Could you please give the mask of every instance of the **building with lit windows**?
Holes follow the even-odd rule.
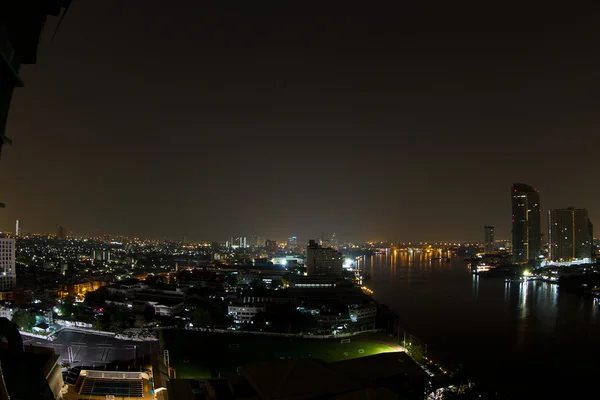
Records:
[[[377,305],[373,302],[365,304],[354,304],[348,306],[350,320],[353,322],[362,322],[366,320],[371,321],[376,317],[377,313]]]
[[[565,261],[591,259],[593,242],[593,238],[592,225],[588,217],[588,211],[584,209],[566,208],[549,210],[549,227],[548,231],[549,235],[549,260],[554,261]]]
[[[265,307],[261,305],[228,305],[228,314],[233,317],[235,323],[252,323],[253,318],[259,313],[265,311]]]
[[[266,251],[269,253],[273,253],[277,252],[277,243],[275,240],[271,240],[267,239],[265,243]]]
[[[537,261],[541,252],[541,229],[540,206],[540,199],[539,192],[531,186],[521,183],[516,183],[512,185],[511,195],[512,197],[512,251],[514,262],[524,262]]]
[[[489,254],[494,252],[495,250],[495,241],[494,237],[495,237],[494,233],[495,227],[493,226],[486,225],[484,228],[484,253]]]
[[[298,246],[297,242],[297,238],[296,236],[292,236],[288,238],[287,245],[287,249],[290,251],[294,251]]]
[[[306,250],[306,264],[308,276],[342,276],[343,264],[343,255],[333,248],[323,247],[315,242],[314,240],[311,240]]]
[[[16,285],[15,251],[15,239],[5,238],[0,238],[0,291],[7,291],[13,289]]]

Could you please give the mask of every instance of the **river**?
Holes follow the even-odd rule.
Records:
[[[568,397],[592,387],[600,376],[600,306],[594,299],[580,297],[560,290],[557,285],[534,281],[526,283],[505,283],[503,279],[483,278],[472,275],[462,257],[453,257],[448,264],[445,259],[432,259],[428,253],[387,250],[385,254],[362,257],[358,263],[360,269],[371,274],[372,279],[364,282],[366,286],[373,290],[375,299],[385,304],[398,313],[402,327],[427,344],[428,355],[449,367],[465,364],[482,386],[496,388],[504,396],[515,398],[536,398],[546,395],[556,395],[558,390],[569,390]]]

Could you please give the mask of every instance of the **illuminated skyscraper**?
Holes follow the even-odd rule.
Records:
[[[337,250],[338,248],[339,250],[339,241],[337,237],[335,232],[333,232],[330,242],[331,247]]]
[[[297,247],[297,238],[296,236],[292,236],[288,238],[287,247],[289,251],[294,251]]]
[[[553,261],[570,261],[576,259],[587,259],[591,258],[592,250],[592,226],[588,216],[588,211],[585,209],[565,208],[567,209],[555,209],[549,211],[549,259]]]
[[[495,237],[494,233],[495,227],[493,226],[486,225],[484,228],[484,252],[487,254],[493,253],[495,249]]]
[[[520,183],[514,183],[511,191],[512,201],[512,253],[515,262],[520,262],[537,261],[541,252],[541,231],[540,208],[540,199],[539,192],[531,186]]]
[[[5,291],[10,290],[16,286],[15,250],[15,240],[7,238],[0,238],[0,291]]]
[[[15,230],[15,236],[18,237],[20,236],[20,226],[18,218],[16,221]]]
[[[310,240],[306,252],[306,267],[308,276],[341,276],[343,267],[343,255],[333,248],[323,247],[315,242],[314,240]]]

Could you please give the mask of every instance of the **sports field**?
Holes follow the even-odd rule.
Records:
[[[313,357],[329,362],[367,356],[387,352],[398,351],[399,347],[395,345],[384,335],[361,335],[350,338],[349,343],[342,343],[342,339],[329,340],[292,338],[246,334],[231,334],[170,330],[162,332],[161,345],[164,349],[169,350],[170,359],[178,378],[205,378],[235,375],[238,368],[249,364],[281,358],[298,357]]]

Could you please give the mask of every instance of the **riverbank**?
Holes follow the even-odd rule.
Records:
[[[366,260],[360,267],[372,275],[369,285],[374,291],[376,300],[389,306],[399,317],[400,332],[395,334],[401,340],[405,329],[426,343],[428,357],[440,361],[444,368],[453,371],[459,367],[476,382],[478,389],[487,390],[486,394],[511,398],[552,396],[554,390],[573,391],[584,391],[592,388],[595,377],[600,373],[600,366],[589,364],[589,359],[600,350],[600,308],[591,297],[575,295],[555,284],[536,281],[517,283],[474,275],[463,260],[454,258],[450,265],[426,259],[389,255]],[[551,387],[544,384],[549,376],[561,377]]]

